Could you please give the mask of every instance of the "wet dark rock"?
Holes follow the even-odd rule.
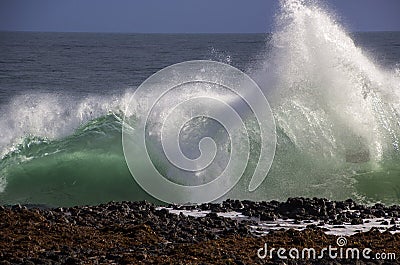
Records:
[[[22,210],[22,206],[19,204],[15,205],[14,205],[10,208],[15,211],[19,211]]]
[[[355,218],[351,220],[351,225],[356,225],[363,224],[363,219],[361,218]]]
[[[210,207],[209,207],[212,212],[223,212],[226,210],[220,206],[222,205],[216,204],[210,204]]]
[[[386,215],[384,210],[382,209],[376,209],[378,210],[374,210],[372,211],[372,215],[374,215],[374,216],[379,218],[381,217],[385,217],[385,215]]]
[[[311,229],[318,229],[318,226],[315,224],[309,224],[311,225],[307,225],[306,228]]]
[[[205,216],[211,218],[213,219],[218,218],[218,214],[214,212],[210,212],[212,213],[209,213]]]
[[[334,219],[336,220],[332,220],[330,223],[333,225],[338,226],[343,224],[343,221],[340,219]]]
[[[250,209],[248,210],[246,209],[242,211],[242,214],[249,217],[253,217],[255,215],[255,211]]]
[[[268,212],[266,213],[261,213],[260,216],[260,221],[274,221],[278,218],[277,217],[274,213]]]

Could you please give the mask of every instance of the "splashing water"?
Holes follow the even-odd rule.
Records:
[[[352,39],[331,14],[312,1],[281,1],[281,9],[276,18],[276,28],[269,41],[263,65],[250,73],[268,98],[275,118],[278,139],[275,160],[266,179],[255,192],[248,192],[249,181],[259,157],[260,146],[259,129],[254,119],[248,117],[245,122],[250,131],[250,160],[243,177],[236,187],[224,197],[259,200],[284,199],[291,196],[326,197],[333,199],[344,199],[349,197],[366,202],[381,201],[387,203],[399,202],[400,172],[400,75],[398,69],[384,69],[374,62],[371,56],[355,45]],[[121,139],[122,117],[124,108],[131,96],[130,89],[125,95],[109,97],[91,96],[82,99],[63,94],[33,93],[15,97],[12,101],[1,107],[1,112],[7,114],[0,117],[0,203],[43,203],[55,205],[91,204],[114,200],[154,200],[137,185],[131,177],[123,155]],[[199,139],[205,136],[214,136],[218,146],[218,161],[210,168],[212,173],[206,171],[190,175],[198,182],[205,182],[214,177],[226,163],[226,157],[222,153],[229,149],[229,142],[218,124],[199,117],[184,125],[181,137],[183,152],[193,158],[197,157]],[[155,147],[151,155],[158,169],[177,181],[184,181],[184,176],[168,165],[161,151],[162,147],[155,141]],[[220,91],[206,91],[218,98],[229,100],[230,95]],[[158,127],[156,123],[151,129],[156,136]],[[191,97],[189,92],[180,97]]]
[[[303,1],[282,1],[282,13],[277,18],[276,30],[271,39],[271,51],[267,56],[263,70],[256,74],[256,79],[265,90],[272,105],[276,121],[281,133],[281,146],[275,159],[275,171],[269,177],[276,197],[284,193],[288,195],[321,196],[340,198],[351,196],[367,200],[371,199],[380,200],[388,194],[383,195],[385,189],[400,177],[398,165],[400,128],[399,124],[400,80],[394,71],[379,68],[353,41],[346,32],[331,15],[313,3],[305,5]],[[360,191],[358,182],[363,183],[368,180],[377,181],[376,190]],[[384,179],[379,179],[378,175],[385,175],[388,164],[395,169]],[[287,143],[293,144],[294,151],[287,150]],[[298,154],[291,157],[292,152]]]

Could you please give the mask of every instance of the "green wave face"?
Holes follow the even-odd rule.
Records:
[[[62,206],[103,203],[113,200],[147,200],[154,201],[151,196],[147,195],[135,182],[131,176],[123,156],[121,140],[121,123],[118,116],[110,114],[91,121],[76,131],[73,135],[56,141],[34,138],[28,138],[13,151],[4,157],[0,163],[0,174],[5,184],[4,191],[0,193],[0,200],[3,204],[26,203],[33,203]]]
[[[122,149],[121,136],[121,119],[118,115],[110,114],[91,121],[76,130],[74,134],[59,140],[50,140],[35,138],[26,138],[16,149],[5,156],[0,163],[0,174],[5,187],[0,194],[0,202],[4,204],[29,203],[59,206],[66,206],[105,203],[109,201],[134,200],[145,200],[160,203],[145,192],[133,179],[126,164]],[[278,127],[278,143],[275,160],[267,178],[259,189],[254,192],[247,192],[248,183],[257,157],[257,138],[252,139],[253,157],[242,179],[234,189],[224,197],[259,200],[282,199],[292,196],[322,196],[334,199],[354,198],[360,201],[373,203],[379,201],[389,204],[398,202],[400,197],[400,162],[394,154],[377,165],[370,163],[345,163],[328,158],[318,157],[302,152],[282,129]],[[165,164],[161,163],[157,165],[161,170]]]

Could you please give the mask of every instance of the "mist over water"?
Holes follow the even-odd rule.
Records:
[[[166,65],[189,59],[212,59],[239,66],[256,81],[268,99],[274,115],[277,128],[277,144],[275,158],[266,180],[253,192],[248,191],[249,181],[259,157],[260,147],[259,129],[251,115],[242,115],[250,132],[250,160],[242,179],[224,198],[234,198],[258,200],[283,199],[294,196],[323,197],[334,199],[352,198],[365,202],[400,203],[400,69],[392,64],[383,64],[370,53],[356,44],[352,37],[327,10],[312,2],[294,1],[282,1],[276,20],[275,31],[266,39],[257,37],[254,42],[266,47],[257,46],[255,60],[242,65],[246,56],[240,55],[250,43],[245,43],[251,36],[227,36],[221,43],[234,46],[236,37],[242,42],[237,54],[229,54],[221,49],[212,47],[199,58],[194,58],[189,55],[169,55]],[[122,150],[121,129],[125,108],[133,92],[133,88],[100,93],[97,88],[90,91],[82,90],[79,94],[71,90],[45,91],[30,89],[1,100],[0,133],[0,203],[41,203],[55,205],[92,204],[113,200],[155,200],[135,183],[128,170]],[[194,183],[208,182],[225,167],[230,150],[226,132],[216,122],[199,118],[186,124],[181,136],[183,152],[189,157],[196,158],[199,154],[198,144],[201,138],[209,136],[217,142],[217,160],[208,171],[189,174]],[[151,156],[160,172],[166,173],[167,178],[183,183],[188,175],[168,165],[159,142],[154,138]],[[212,96],[232,101],[231,95],[219,90],[205,92]],[[193,46],[210,42],[202,35]],[[150,67],[139,76],[146,76],[158,70]],[[120,73],[111,73],[118,80],[126,78]],[[395,42],[400,43],[400,34],[392,33]],[[141,58],[140,65],[144,70],[147,58]],[[191,97],[191,92],[183,93],[177,97]],[[155,136],[158,128],[156,122],[152,129]],[[12,86],[14,79],[3,87]],[[169,49],[175,49],[176,44],[172,43]],[[394,60],[400,61],[400,52]],[[98,86],[105,85],[102,78]]]

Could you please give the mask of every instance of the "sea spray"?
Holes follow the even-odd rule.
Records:
[[[362,182],[367,175],[386,171],[383,165],[397,165],[399,160],[398,139],[400,134],[398,105],[399,99],[400,80],[393,70],[383,69],[375,64],[363,50],[355,45],[349,35],[327,11],[319,7],[315,2],[305,1],[282,1],[280,14],[277,16],[276,29],[269,42],[270,50],[266,57],[262,71],[255,73],[255,78],[267,95],[272,107],[279,130],[277,152],[273,167],[263,193],[254,197],[258,199],[280,197],[281,194],[307,196],[325,196],[331,198],[343,198],[351,196],[368,201],[372,191],[360,191],[356,182]],[[384,195],[377,189],[374,199],[393,196],[388,194]],[[374,179],[379,183],[393,182],[393,177],[389,179]],[[392,174],[399,176],[397,167]],[[287,143],[293,144],[292,148],[288,150]],[[393,202],[398,198],[392,197]]]
[[[61,93],[53,93],[27,92],[27,94],[14,97],[8,104],[1,106],[1,111],[4,115],[0,116],[0,155],[3,157],[27,137],[31,136],[50,139],[59,139],[72,134],[78,127],[104,115],[108,113],[122,113],[126,102],[131,96],[133,90],[127,90],[125,94],[112,96],[104,96],[90,95],[84,98],[79,98],[72,95]]]
[[[319,197],[323,196],[333,199],[345,199],[349,197],[366,202],[398,203],[400,199],[400,159],[399,155],[400,115],[400,77],[398,69],[386,69],[374,61],[374,57],[356,44],[349,33],[341,26],[332,14],[313,1],[282,1],[274,32],[268,38],[265,58],[262,66],[250,65],[248,74],[254,78],[265,94],[272,108],[277,126],[278,141],[275,159],[270,172],[260,187],[253,192],[248,191],[249,181],[257,160],[252,158],[240,183],[224,197],[258,200],[283,199],[294,196]],[[1,106],[0,127],[0,203],[42,203],[55,205],[93,204],[115,200],[155,200],[137,185],[131,176],[123,155],[121,139],[121,122],[126,103],[135,89],[129,89],[126,93],[113,96],[101,96],[94,94],[78,96],[65,92],[52,93],[25,91],[23,95],[16,96]],[[198,139],[219,126],[203,119],[197,119],[186,125],[184,134],[189,139]],[[152,156],[157,167],[176,181],[180,181],[178,174],[164,162],[156,147]],[[254,132],[250,142],[252,156],[256,158],[260,139],[256,137],[258,128],[250,118],[245,124]],[[182,146],[188,155],[196,155],[196,144],[190,145],[191,141],[185,141]],[[222,132],[219,142],[220,151],[228,149]],[[199,181],[208,181],[213,175],[199,175]],[[235,62],[235,56],[230,56],[229,62]]]

